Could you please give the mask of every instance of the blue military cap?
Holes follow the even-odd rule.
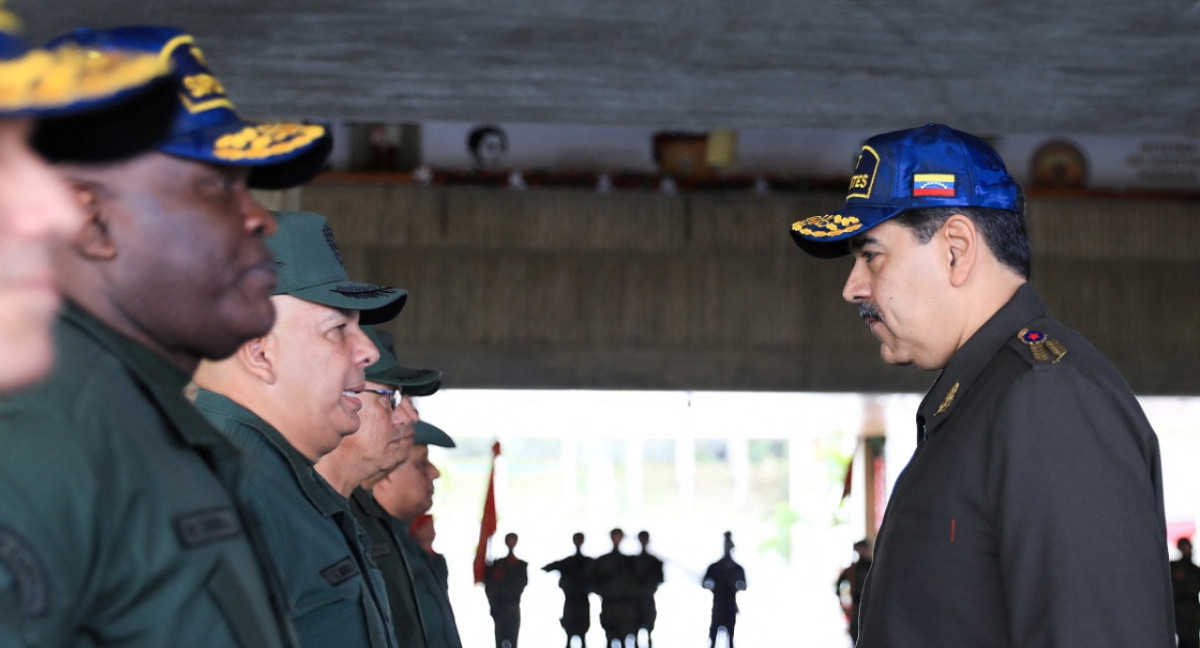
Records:
[[[163,138],[169,125],[171,112],[169,62],[144,52],[116,49],[101,51],[70,44],[52,48],[32,48],[19,34],[22,25],[16,15],[4,8],[0,0],[0,118],[33,118],[37,123],[30,142],[43,156],[51,160],[96,161],[114,160],[148,150]]]
[[[978,207],[1023,212],[1023,194],[995,150],[981,139],[941,124],[928,124],[922,127],[885,133],[872,137],[864,144],[851,180],[844,206],[836,212],[814,216],[795,222],[790,235],[802,249],[815,257],[832,258],[850,253],[847,240],[907,210],[936,207]]]
[[[173,124],[166,140],[157,147],[159,151],[178,157],[216,164],[250,167],[249,186],[262,189],[280,189],[304,184],[321,170],[332,147],[332,137],[327,128],[318,124],[292,123],[256,123],[243,120],[238,114],[224,87],[209,69],[204,56],[191,35],[174,27],[156,26],[130,26],[101,31],[82,28],[51,41],[52,47],[70,43],[96,50],[131,50],[150,53],[172,64],[177,101]]]

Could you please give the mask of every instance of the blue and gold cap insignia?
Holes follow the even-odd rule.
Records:
[[[156,26],[128,26],[104,31],[80,30],[61,37],[57,42],[71,42],[97,49],[131,49],[153,54],[161,61],[172,64],[179,103],[169,137],[157,149],[173,156],[209,163],[251,167],[248,182],[252,188],[281,189],[303,184],[321,170],[332,147],[332,136],[323,125],[289,122],[261,124],[242,120],[224,86],[209,68],[205,56],[190,34],[176,28]]]
[[[105,107],[141,91],[154,81],[168,73],[169,66],[149,53],[120,50],[98,51],[82,47],[32,48],[19,36],[21,21],[0,2],[0,116],[49,116],[81,112]]]
[[[833,213],[806,219],[793,224],[790,234],[795,242],[810,255],[822,258],[834,258],[849,254],[848,239],[908,210],[935,207],[981,207],[1023,212],[1020,188],[1008,173],[1003,161],[992,147],[978,137],[938,124],[928,124],[923,127],[880,134],[868,139],[862,149],[851,178],[844,206]]]

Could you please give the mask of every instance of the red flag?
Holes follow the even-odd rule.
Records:
[[[858,451],[861,441],[855,443],[856,444],[846,468],[846,472],[844,478],[843,491],[841,499],[844,501],[851,493],[852,487],[852,481],[854,458]]]
[[[495,462],[500,453],[500,445],[498,441],[492,445],[493,459],[487,492],[482,513],[480,534],[474,562],[474,581],[476,585],[483,581],[486,564],[487,545],[491,537],[495,534],[497,527],[497,516],[495,502],[495,490],[494,486],[495,474]]]

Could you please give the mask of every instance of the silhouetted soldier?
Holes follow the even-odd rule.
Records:
[[[1175,625],[1179,648],[1200,648],[1200,568],[1192,562],[1192,544],[1188,538],[1180,538],[1176,544],[1182,555],[1180,559],[1170,562],[1174,603]]]
[[[652,648],[652,640],[651,635],[654,628],[657,615],[655,600],[655,594],[658,587],[664,580],[663,569],[663,561],[647,551],[650,540],[649,532],[642,530],[637,536],[642,548],[641,553],[631,557],[638,593],[637,597],[638,615],[636,634],[644,628],[646,632],[646,648]]]
[[[712,614],[709,632],[710,648],[715,648],[718,629],[725,628],[728,648],[733,648],[734,627],[738,610],[736,599],[737,592],[747,589],[744,569],[732,559],[732,550],[734,546],[730,531],[724,532],[724,556],[707,568],[702,583],[705,588],[711,590],[713,594]]]
[[[848,631],[853,641],[857,642],[859,631],[859,607],[866,578],[872,563],[871,546],[868,540],[864,539],[854,543],[853,548],[856,554],[856,560],[849,566],[841,571],[835,583],[835,590],[848,621]]]
[[[496,648],[517,648],[517,640],[520,623],[520,598],[528,582],[527,563],[516,558],[513,551],[519,538],[516,533],[508,533],[505,537],[505,543],[508,549],[508,555],[489,564],[484,574],[484,585],[495,627]]]
[[[556,571],[560,573],[559,587],[563,590],[564,596],[563,616],[560,621],[567,636],[566,647],[570,648],[572,637],[580,637],[579,648],[586,648],[586,634],[590,627],[590,606],[588,597],[591,589],[591,574],[594,560],[582,554],[581,548],[585,538],[584,534],[576,532],[572,538],[576,551],[573,555],[543,566],[543,571]]]
[[[619,546],[624,536],[622,529],[616,528],[609,533],[614,547],[611,552],[596,558],[593,570],[593,591],[601,596],[602,602],[600,621],[606,635],[606,648],[625,646],[628,638],[637,632],[638,613],[637,600],[637,585],[630,557],[620,552]]]

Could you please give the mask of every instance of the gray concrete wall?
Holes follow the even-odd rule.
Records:
[[[815,261],[795,248],[786,232],[792,221],[841,203],[838,194],[749,195],[728,193],[665,195],[635,190],[604,194],[572,189],[513,190],[458,186],[419,187],[337,183],[327,180],[303,189],[298,205],[330,216],[348,268],[354,277],[408,288],[409,306],[386,330],[394,331],[404,364],[442,368],[448,386],[855,391],[922,391],[933,377],[914,369],[885,367],[878,358],[878,344],[839,295],[850,261]],[[1139,393],[1200,393],[1195,361],[1200,355],[1200,290],[1196,280],[1200,256],[1192,242],[1200,239],[1200,203],[1096,199],[1033,200],[1029,216],[1035,248],[1034,284],[1061,319],[1079,329],[1107,353]]]
[[[1080,4],[981,0],[938,0],[916,4],[881,0],[834,2],[679,0],[648,2],[640,0],[507,0],[256,0],[252,2],[213,2],[209,0],[12,0],[7,4],[26,18],[31,36],[41,40],[77,27],[140,23],[176,24],[190,30],[241,110],[252,116],[403,122],[439,120],[636,125],[701,128],[850,128],[878,132],[936,121],[974,132],[1200,136],[1196,70],[1200,68],[1200,5],[1194,0],[1162,2],[1099,0]]]

